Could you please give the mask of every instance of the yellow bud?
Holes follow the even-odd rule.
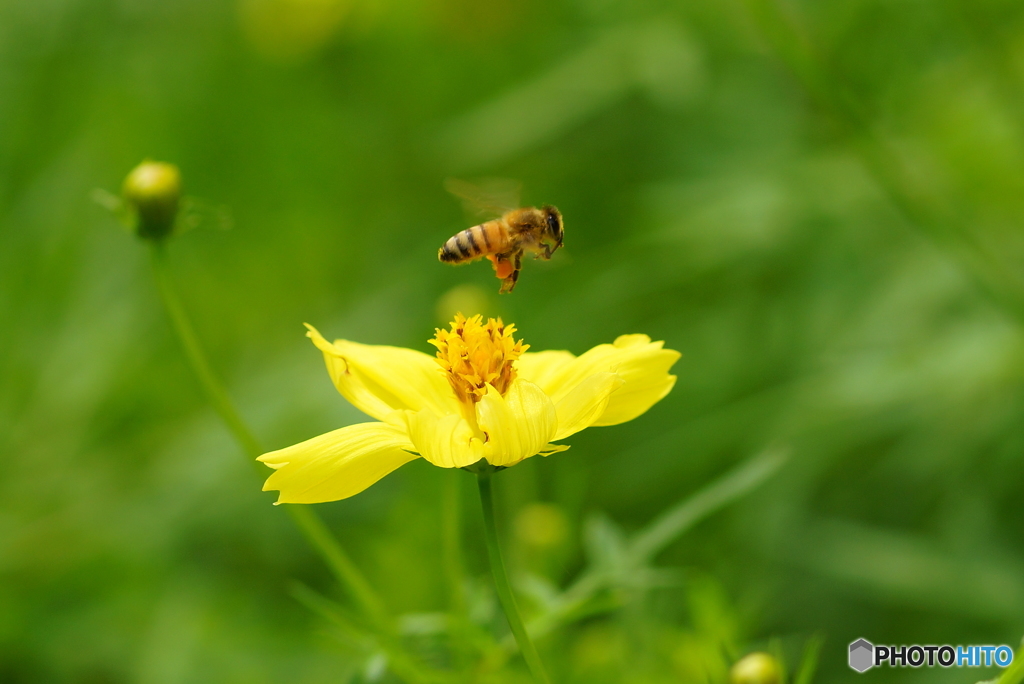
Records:
[[[261,55],[271,60],[283,63],[291,63],[303,61],[328,44],[337,33],[345,17],[354,3],[350,0],[240,0],[237,5],[239,21],[244,34]]]
[[[730,684],[781,684],[781,672],[777,660],[770,655],[762,652],[755,652],[744,657],[733,666],[730,673]]]
[[[445,324],[452,320],[457,312],[463,312],[469,315],[476,313],[495,315],[493,304],[489,293],[476,285],[466,284],[456,286],[449,290],[440,297],[436,305],[436,314],[439,324]]]
[[[161,162],[144,161],[132,170],[125,179],[122,190],[125,203],[134,215],[136,232],[142,238],[160,240],[167,236],[173,229],[181,195],[181,177],[178,168],[172,164]]]
[[[517,537],[528,546],[539,548],[551,548],[556,547],[563,543],[568,537],[568,522],[559,507],[550,504],[534,503],[523,508],[516,517],[514,529]]]

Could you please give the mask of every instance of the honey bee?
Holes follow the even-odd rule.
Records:
[[[449,238],[438,251],[439,261],[460,265],[483,257],[491,261],[497,278],[502,282],[498,293],[510,293],[515,286],[520,273],[522,256],[526,252],[534,253],[534,258],[551,259],[552,253],[563,245],[563,220],[557,208],[547,205],[540,208],[528,207],[507,210],[498,218],[470,227]],[[459,196],[471,206],[498,213],[490,197],[471,184],[461,181],[449,180],[446,185],[450,192]]]

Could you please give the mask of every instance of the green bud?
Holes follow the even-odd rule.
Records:
[[[776,659],[767,653],[755,652],[744,657],[733,666],[730,673],[730,684],[782,684],[781,675],[781,669]]]
[[[162,162],[144,161],[132,170],[125,179],[122,189],[123,198],[127,207],[135,217],[135,230],[139,236],[146,239],[161,240],[172,232],[181,196],[181,178],[179,170],[175,165]]]

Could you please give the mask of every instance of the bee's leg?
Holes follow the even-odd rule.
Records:
[[[512,255],[512,271],[503,281],[498,294],[506,293],[510,293],[514,288],[518,279],[521,268],[522,251]]]
[[[499,294],[503,294],[510,293],[514,289],[518,276],[518,271],[515,271],[507,278],[503,280],[499,290]]]
[[[553,252],[552,248],[549,245],[545,244],[542,248],[538,248],[538,250],[534,252],[533,256],[535,260],[537,259],[550,260]]]

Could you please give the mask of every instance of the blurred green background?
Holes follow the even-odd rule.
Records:
[[[776,448],[790,454],[783,468],[667,545],[608,610],[565,624],[539,643],[558,682],[722,682],[726,665],[752,649],[776,649],[793,666],[809,639],[825,638],[815,682],[849,681],[845,646],[860,636],[876,643],[1018,644],[1024,627],[1024,5],[1012,0],[662,1],[383,0],[3,0],[0,9],[0,682],[397,682],[381,659],[296,599],[298,584],[346,606],[349,601],[254,474],[199,390],[159,302],[144,246],[89,198],[96,187],[113,191],[144,156],[178,163],[189,195],[230,212],[232,229],[214,215],[170,244],[172,276],[219,373],[267,448],[279,448],[363,418],[337,395],[301,324],[309,321],[329,336],[422,349],[451,302],[482,301],[483,312],[514,321],[533,348],[582,351],[624,333],[643,332],[682,352],[675,391],[632,423],[576,434],[569,452],[525,462],[497,478],[508,553],[527,613],[629,535],[757,453]],[[462,489],[465,571],[482,633],[501,639],[506,628],[493,610],[471,476],[416,461],[351,500],[316,506],[406,629],[423,659],[447,667],[430,627],[452,602],[441,554],[443,496],[453,477]],[[443,240],[470,224],[442,180],[491,176],[521,179],[527,204],[555,203],[566,218],[566,247],[549,263],[528,261],[515,293],[500,298],[488,264],[451,268],[435,261]],[[875,682],[976,682],[994,670],[869,671]],[[481,681],[528,681],[515,658]]]

